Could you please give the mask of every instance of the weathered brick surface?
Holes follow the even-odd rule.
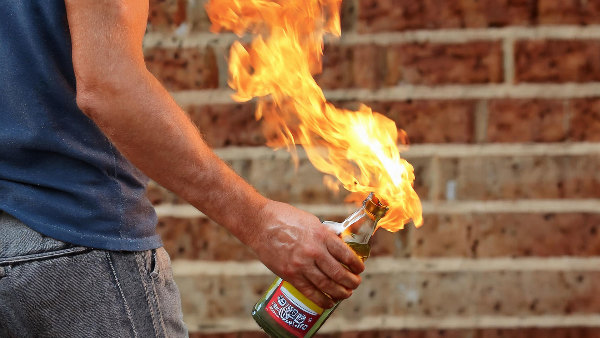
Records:
[[[201,48],[182,48],[172,49],[156,47],[144,51],[146,64],[149,71],[152,72],[165,87],[170,90],[178,90],[201,89],[217,88],[219,84],[217,63],[215,53],[211,47]]]
[[[598,198],[600,194],[600,160],[598,156],[590,155],[588,156],[555,156],[480,157],[442,160],[440,165],[441,181],[446,186],[439,191],[443,194],[437,197],[442,199],[473,200],[554,198]]]
[[[537,0],[538,4],[537,8],[538,14],[538,24],[572,24],[576,25],[591,24],[596,24],[600,22],[600,1],[596,0],[585,1],[575,0]]]
[[[506,329],[426,329],[383,330],[361,331],[348,331],[335,333],[319,334],[319,337],[328,338],[596,338],[600,336],[600,328],[578,327],[557,328],[528,328]],[[210,334],[202,333],[191,333],[190,338],[257,338],[267,337],[264,333],[257,331],[245,331],[247,332],[225,333],[214,333]]]
[[[363,285],[334,315],[358,320],[365,315],[443,317],[513,316],[587,314],[600,314],[600,298],[596,295],[600,272],[512,271],[432,273],[413,272],[369,274],[368,266]],[[426,215],[423,228],[410,227],[396,234],[378,230],[372,241],[372,257],[421,258],[462,257],[466,259],[512,257],[600,257],[600,214],[573,213],[526,213]],[[410,143],[600,142],[600,99],[502,99],[492,93],[496,99],[466,100],[417,100],[366,103],[395,121],[407,133]],[[427,158],[411,159],[416,175],[416,190],[422,199],[470,201],[541,199],[600,199],[600,159],[592,155],[562,156],[463,157],[434,160]],[[444,43],[434,42],[393,44],[326,45],[324,58],[324,73],[315,77],[325,89],[363,88],[377,90],[405,84],[433,86],[501,83],[505,82],[502,41],[470,41],[462,43]],[[343,0],[342,29],[363,34],[428,29],[550,25],[584,25],[600,23],[600,0],[423,0]],[[514,45],[514,83],[583,83],[600,81],[600,40],[517,40]],[[177,276],[188,321],[214,329],[214,322],[224,318],[249,320],[249,310],[274,277],[270,276]],[[301,160],[297,171],[290,160],[275,158],[233,159],[228,164],[262,193],[276,200],[306,204],[341,204],[346,194],[335,195],[324,188],[321,176],[307,160]],[[173,260],[247,261],[256,257],[224,229],[205,218],[161,217],[158,229]],[[148,67],[171,91],[217,89],[226,69],[218,69],[217,53],[212,47],[164,48],[158,47],[146,49]],[[212,147],[261,146],[266,142],[252,104],[208,105],[184,107]],[[466,329],[448,330],[415,330],[352,332],[325,335],[329,337],[401,337],[422,338],[461,337],[492,338],[509,337],[588,338],[600,336],[599,328]],[[151,0],[148,32],[173,33],[207,33],[210,25],[203,6],[207,0]],[[155,205],[185,203],[164,189],[153,185],[147,193]],[[208,337],[263,337],[260,331],[212,335]],[[340,106],[356,106],[355,98],[349,96]],[[340,215],[323,219],[341,220]]]
[[[412,257],[463,257],[478,258],[501,257],[528,257],[573,256],[591,257],[600,255],[600,215],[575,213],[557,214],[516,214],[432,215],[425,217],[424,225],[417,229],[410,229],[408,236],[408,251]]]
[[[600,41],[594,40],[526,40],[515,43],[515,81],[520,82],[577,82],[600,81]]]
[[[600,98],[587,99],[560,100],[544,99],[492,99],[487,102],[488,115],[485,141],[490,143],[501,142],[511,143],[580,141],[595,142],[600,141]],[[474,143],[474,118],[477,101],[467,100],[410,100],[408,101],[364,102],[375,111],[382,113],[395,121],[399,129],[406,131],[410,143]],[[262,121],[256,121],[254,113],[255,105],[250,103],[241,104],[224,104],[182,107],[188,112],[210,146],[216,148],[231,146],[263,146],[266,141],[264,134]],[[336,102],[340,108],[358,109],[359,102]]]
[[[399,31],[419,29],[464,28],[500,27],[505,26],[529,26],[538,24],[551,25],[579,25],[596,24],[600,22],[600,2],[596,0],[583,1],[577,0],[489,0],[477,1],[427,0],[418,2],[406,0],[359,0],[358,20],[357,24],[359,32],[366,33],[390,31]]]
[[[344,0],[342,4],[341,19],[343,31],[357,30],[362,33],[411,30],[416,29],[466,28],[499,27],[513,25],[532,25],[536,24],[553,25],[563,25],[568,24],[577,25],[596,24],[600,23],[600,2],[596,0],[583,1],[577,0],[493,0],[475,1],[429,0],[417,2],[406,0]],[[204,6],[207,0],[150,0],[148,32],[172,32],[183,24],[189,25],[191,32],[208,32],[210,25]]]
[[[594,338],[600,335],[600,329],[596,328],[576,327],[570,328],[530,328],[508,329],[447,329],[411,330],[391,330],[351,332],[346,332],[331,334],[324,334],[323,337],[334,338]]]
[[[328,190],[323,183],[323,174],[317,171],[307,159],[299,160],[297,169],[290,158],[274,158],[232,160],[228,162],[232,169],[253,186],[262,194],[272,199],[288,203],[305,204],[333,204],[342,203],[349,194],[343,187],[338,193]],[[430,168],[428,159],[413,159],[411,162],[419,179],[415,181],[415,189],[420,196],[427,197],[431,181],[429,172]],[[149,188],[147,194],[151,201],[156,205],[172,203],[178,204],[186,202],[169,191],[152,183]]]
[[[362,286],[354,293],[352,298],[340,305],[339,311],[348,319],[359,319],[367,314],[418,315],[433,317],[478,315],[508,315],[592,313],[600,308],[600,297],[594,296],[594,283],[600,280],[600,272],[521,272],[502,271],[498,272],[408,273],[373,275],[365,274]]]
[[[387,58],[391,59],[389,68],[392,78],[387,80],[388,83],[408,82],[408,83],[433,85],[437,84],[454,83],[466,84],[471,83],[495,83],[503,81],[501,48],[498,42],[473,42],[462,44],[414,44],[404,45],[391,49]]]
[[[502,55],[500,43],[485,41],[454,44],[414,43],[388,46],[368,45],[329,45],[324,49],[323,64],[323,74],[316,76],[317,81],[323,88],[332,89],[353,87],[374,89],[402,84],[436,85],[443,84],[450,84],[497,83],[503,81],[502,66]]]
[[[422,1],[400,0],[359,0],[358,30],[363,33],[387,31],[395,31],[417,29],[457,28],[466,27],[494,27],[510,25],[525,25],[531,23],[535,10],[535,0],[485,0],[481,1],[473,0],[460,1],[446,0],[428,0]]]
[[[235,317],[245,320],[249,318],[252,307],[273,281],[275,276],[228,276],[174,277],[182,295],[182,306],[184,313],[184,321],[191,322],[199,322],[209,327],[214,327],[214,321],[219,319]],[[186,315],[190,317],[186,321]]]
[[[158,233],[160,234],[165,248],[172,259],[190,259],[213,260],[221,261],[228,260],[251,260],[256,259],[256,256],[236,238],[222,227],[211,221],[207,218],[184,218],[164,217],[159,220],[157,228]]]
[[[162,237],[165,248],[173,260],[186,259],[193,259],[217,261],[235,260],[239,261],[256,260],[256,255],[226,230],[207,218],[191,218],[161,217],[158,224],[158,232]],[[382,230],[378,230],[371,240],[371,257],[393,256],[398,257],[409,257],[408,236],[408,230],[392,233]],[[333,217],[323,216],[324,220],[342,221],[344,217]]]
[[[385,57],[386,49],[380,46],[372,45],[347,46],[335,44],[327,44],[324,50],[323,61],[323,73],[315,76],[316,81],[322,88],[329,89],[349,88],[354,87],[372,88],[373,89],[382,87],[384,79],[384,74],[387,64]]]
[[[473,256],[471,245],[473,241],[472,228],[470,223],[465,223],[466,216],[462,217],[458,216],[444,215],[426,215],[424,218],[424,224],[419,228],[412,228],[408,229],[408,252],[411,257],[469,257]]]
[[[590,257],[600,255],[600,216],[595,214],[566,213],[562,214],[537,214],[533,213],[519,214],[426,215],[423,226],[417,229],[409,227],[396,233],[378,230],[371,240],[371,257],[425,258],[448,257],[487,258],[496,257],[554,257],[559,256]],[[256,258],[254,254],[225,230],[208,219],[202,218],[182,219],[171,217],[161,217],[158,229],[163,238],[164,244],[172,259],[233,260],[251,260]],[[344,217],[332,217],[324,216],[323,219],[341,221]]]
[[[150,32],[172,32],[186,21],[187,0],[149,0],[149,13],[147,30]]]
[[[183,204],[187,203],[187,202],[165,188],[155,183],[152,183],[147,186],[146,195],[152,204],[156,206],[163,204]]]
[[[529,99],[496,99],[488,101],[487,142],[552,142],[575,141],[596,142],[600,141],[600,101],[597,97],[588,99],[555,100]]]
[[[564,100],[491,100],[488,104],[489,116],[488,114],[487,142],[560,142],[566,140],[569,135],[569,120],[568,109]]]
[[[576,100],[571,104],[572,115],[570,133],[570,140],[577,141],[600,142],[600,99],[583,99],[581,100]]]
[[[368,315],[405,316],[409,315],[438,318],[451,317],[488,316],[492,315],[509,316],[592,314],[600,311],[600,297],[596,292],[600,277],[600,271],[542,271],[416,272],[405,271],[396,273],[370,274],[367,266],[361,286],[354,292],[352,297],[342,302],[332,318],[341,317],[351,321],[359,320]],[[217,319],[232,318],[248,319],[251,308],[262,293],[273,280],[273,276],[204,276],[200,277],[176,276],[176,280],[183,295],[183,306],[185,317],[200,325],[207,325]]]
[[[426,143],[469,143],[473,142],[474,136],[474,115],[476,102],[471,101],[449,100],[432,101],[422,100],[417,100],[413,101],[379,102],[367,102],[367,105],[371,107],[374,111],[379,112],[387,116],[393,120],[399,128],[405,131],[411,144]]]
[[[264,338],[268,337],[265,332],[259,331],[238,331],[240,332],[217,333],[212,333],[192,332],[189,334],[189,338]]]
[[[394,121],[400,130],[404,130],[410,144],[427,143],[472,143],[474,139],[474,117],[477,102],[469,100],[406,100],[408,101],[363,102],[375,112],[381,113]],[[335,102],[336,107],[357,110],[361,102],[351,101]],[[420,166],[419,161],[414,162],[415,167]]]
[[[236,104],[211,105],[183,107],[192,120],[198,127],[209,146],[216,148],[231,146],[256,146],[265,144],[265,139],[261,130],[261,126],[262,122],[256,121],[255,114],[255,105],[250,103]]]
[[[447,100],[417,100],[413,101],[366,102],[374,111],[384,114],[396,122],[398,128],[406,131],[410,144],[427,143],[472,143],[474,138],[474,123],[475,101]],[[208,144],[215,148],[230,146],[255,146],[264,145],[266,141],[263,132],[263,122],[255,120],[254,110],[255,106],[249,103],[243,104],[232,104],[197,106],[184,107],[200,130]],[[359,102],[340,102],[335,105],[341,108],[358,109]]]

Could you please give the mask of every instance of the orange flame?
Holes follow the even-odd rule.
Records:
[[[390,209],[387,215],[380,221],[379,226],[391,231],[400,230],[411,218],[416,226],[422,225],[422,213],[420,201],[412,186],[414,179],[413,167],[399,155],[398,140],[398,131],[393,121],[363,105],[356,111],[337,108],[327,102],[321,89],[312,76],[321,71],[324,34],[329,33],[339,37],[341,33],[339,13],[342,0],[210,0],[206,7],[212,23],[212,31],[230,30],[240,36],[248,32],[256,36],[248,48],[236,41],[231,48],[229,58],[230,86],[237,91],[233,98],[238,101],[247,101],[258,96],[256,118],[263,118],[269,146],[278,146],[284,143],[291,151],[296,144],[304,146],[309,159],[318,170],[336,177],[348,191],[366,194],[372,192],[387,203]]]

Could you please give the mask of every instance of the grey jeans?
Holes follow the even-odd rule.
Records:
[[[68,244],[42,235],[32,230],[11,216],[0,211],[0,337],[187,337],[187,330],[183,322],[179,292],[173,280],[169,256],[163,248],[139,252],[122,252],[99,250]]]

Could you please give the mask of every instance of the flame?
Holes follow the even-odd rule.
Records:
[[[414,175],[412,166],[400,156],[398,129],[393,121],[363,105],[356,111],[337,108],[325,99],[323,92],[312,76],[322,70],[323,39],[325,34],[341,35],[340,20],[339,16],[341,0],[211,0],[205,5],[212,24],[211,31],[216,32],[224,30],[232,31],[239,36],[249,33],[255,36],[249,46],[238,41],[231,46],[229,57],[229,84],[236,92],[233,99],[242,102],[258,97],[256,118],[262,118],[269,146],[277,147],[283,145],[293,152],[295,144],[302,145],[310,160],[317,169],[338,179],[344,188],[352,192],[365,194],[372,192],[387,203],[390,209],[387,215],[379,222],[379,226],[392,232],[401,229],[411,218],[416,226],[422,225],[422,213],[420,201],[413,187]]]

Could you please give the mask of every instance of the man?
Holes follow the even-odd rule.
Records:
[[[214,155],[186,115],[145,67],[142,46],[148,11],[148,0],[3,0],[0,6],[0,206],[0,336],[104,336],[119,337],[186,336],[178,293],[171,276],[168,259],[155,232],[156,215],[144,194],[146,178],[142,172],[182,197],[228,230],[251,248],[268,268],[293,284],[304,294],[322,307],[332,307],[334,300],[346,299],[361,281],[358,275],[364,268],[359,259],[337,237],[322,226],[316,217],[288,205],[270,200],[260,195]]]

